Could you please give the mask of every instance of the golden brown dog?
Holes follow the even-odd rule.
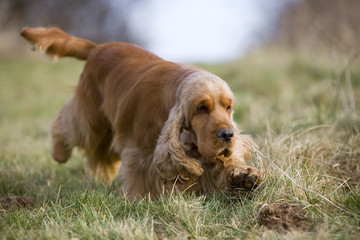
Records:
[[[131,44],[121,43],[95,44],[89,41],[71,36],[57,28],[24,28],[20,35],[54,58],[69,56],[87,61],[74,95],[61,111],[52,126],[52,157],[62,164],[69,159],[75,146],[84,149],[90,171],[95,178],[110,184],[118,173],[123,181],[123,190],[131,196],[150,194],[155,197],[162,193],[167,193],[173,189],[194,191],[198,193],[220,189],[237,188],[253,188],[260,180],[260,171],[255,168],[246,166],[245,160],[251,157],[251,148],[255,145],[248,136],[240,135],[233,120],[234,97],[227,84],[221,78],[196,67],[168,62],[141,48]]]

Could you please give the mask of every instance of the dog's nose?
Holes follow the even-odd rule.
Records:
[[[231,140],[234,135],[234,131],[230,129],[224,129],[219,131],[218,130],[217,134],[220,139],[225,142],[227,142],[231,141]]]

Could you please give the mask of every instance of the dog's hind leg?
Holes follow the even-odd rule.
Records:
[[[112,153],[103,149],[99,148],[93,153],[87,152],[85,153],[87,157],[87,165],[90,172],[97,182],[100,182],[106,184],[111,184],[113,180],[114,180],[118,173],[121,165],[121,161],[117,154]]]
[[[87,158],[87,165],[92,176],[98,181],[107,184],[111,183],[118,173],[121,163],[119,156],[117,153],[111,150],[112,133],[109,124],[95,112],[87,112],[88,109],[79,107],[79,99],[75,96],[65,105],[53,123],[51,128],[52,146],[51,152],[54,159],[61,163],[65,163],[70,157],[74,146],[84,150],[85,155]],[[92,126],[90,120],[92,120]]]
[[[52,124],[50,134],[51,132],[52,144],[51,153],[53,158],[57,161],[61,163],[65,163],[70,157],[72,153],[72,150],[75,145],[75,139],[80,137],[76,137],[76,129],[74,126],[73,115],[72,117],[73,111],[73,99],[71,99],[63,108],[60,112],[58,116]]]

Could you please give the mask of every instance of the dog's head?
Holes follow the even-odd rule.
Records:
[[[184,120],[183,128],[192,133],[192,140],[201,155],[208,159],[211,159],[221,155],[228,157],[232,154],[235,138],[236,130],[233,121],[234,96],[227,84],[223,80],[216,76],[207,72],[197,72],[188,76],[180,87],[178,95],[179,99],[182,103],[183,108]]]

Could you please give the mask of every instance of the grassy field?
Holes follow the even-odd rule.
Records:
[[[237,196],[222,193],[199,196],[177,194],[151,202],[147,198],[130,201],[118,191],[119,180],[109,187],[94,183],[84,170],[84,160],[80,152],[76,152],[67,164],[60,165],[51,160],[48,127],[62,106],[71,95],[84,63],[70,59],[62,59],[56,65],[41,57],[35,59],[0,59],[0,239],[330,239],[360,239],[360,121],[359,113],[360,99],[360,62],[343,59],[329,59],[275,50],[264,50],[252,53],[240,60],[222,65],[204,65],[205,69],[217,74],[229,83],[236,96],[235,118],[243,132],[253,136],[265,157],[256,155],[251,164],[263,170],[265,176],[263,182],[254,192]],[[271,206],[297,206],[302,215],[296,220],[306,226],[290,231],[280,231],[266,227],[259,211],[264,204]],[[291,216],[274,215],[271,222],[285,224],[292,222]]]

